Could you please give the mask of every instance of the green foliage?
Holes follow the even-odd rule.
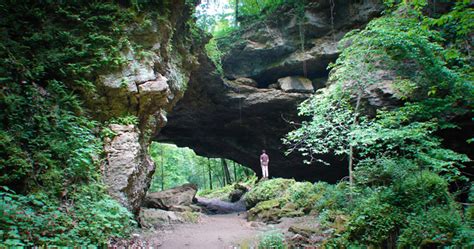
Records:
[[[4,151],[0,167],[3,177],[2,184],[8,184],[24,182],[32,188],[37,184],[48,186],[48,190],[51,194],[56,195],[63,190],[63,185],[72,184],[90,180],[97,179],[98,158],[101,150],[101,144],[92,131],[98,124],[81,116],[76,116],[73,110],[80,111],[78,100],[61,85],[57,82],[50,82],[49,86],[45,89],[35,85],[14,85],[2,92],[4,97],[0,100],[1,105],[6,106],[5,112],[2,113],[2,120],[8,120],[7,126],[2,125],[2,147],[10,147]]]
[[[398,159],[386,158],[379,158],[378,160],[368,159],[363,160],[358,163],[355,173],[355,179],[356,183],[362,186],[369,186],[373,187],[380,186],[387,186],[399,182],[414,173],[418,170],[418,166],[411,160],[404,159],[402,158]]]
[[[212,38],[205,46],[206,52],[208,56],[213,62],[216,67],[217,71],[222,75],[223,75],[222,63],[221,62],[222,54],[219,49],[215,38]]]
[[[324,245],[336,247],[360,246],[385,247],[396,246],[401,248],[453,246],[458,247],[469,247],[472,243],[472,210],[467,208],[464,216],[454,201],[455,196],[448,191],[449,183],[466,181],[460,171],[470,159],[466,156],[444,147],[442,141],[436,134],[446,128],[457,128],[451,123],[452,117],[466,115],[472,108],[472,69],[469,50],[460,44],[466,44],[466,30],[473,28],[466,20],[472,15],[468,1],[458,1],[449,13],[427,17],[422,14],[429,6],[427,1],[385,1],[389,7],[384,16],[370,22],[365,29],[349,32],[340,43],[342,52],[332,69],[328,88],[320,91],[300,106],[300,114],[310,118],[301,127],[289,133],[284,142],[291,147],[289,152],[298,151],[309,158],[308,162],[318,161],[318,155],[332,153],[340,155],[353,155],[356,167],[354,174],[355,185],[351,187],[344,183],[333,186],[325,186],[323,194],[315,202],[314,209],[319,212],[323,225],[332,230],[331,239]],[[372,108],[367,98],[367,90],[382,83],[387,84],[381,75],[389,75],[399,105],[382,108]]]
[[[447,204],[452,202],[448,190],[448,185],[446,181],[435,173],[427,172],[418,172],[420,173],[413,174],[400,183],[400,186],[395,186],[394,190],[396,197],[393,201],[408,210],[414,210],[420,207],[435,206]]]
[[[474,241],[472,235],[474,235],[472,228],[469,233],[464,233],[461,216],[458,211],[448,206],[429,208],[427,211],[423,211],[418,214],[409,216],[405,228],[401,230],[398,240],[398,245],[402,248],[410,248],[415,246],[426,247],[437,247],[452,244],[460,246],[461,245],[474,245]]]
[[[128,236],[135,224],[131,213],[114,200],[107,196],[100,185],[90,185],[81,188],[73,194],[69,200],[60,202],[42,192],[35,193],[28,195],[19,195],[5,187],[0,192],[0,204],[3,214],[0,218],[0,246],[22,246],[45,245],[67,246],[106,245],[110,237],[123,237]]]
[[[315,202],[314,206],[314,210],[321,212],[328,210],[336,210],[345,208],[348,204],[349,198],[348,184],[345,182],[341,182],[335,185],[330,185],[326,183],[320,183],[315,184],[316,189],[318,189],[318,192],[322,193],[321,197]]]
[[[284,236],[281,232],[275,231],[270,231],[261,235],[261,238],[258,247],[260,249],[283,249],[287,248],[287,247],[284,241]]]
[[[288,188],[287,192],[289,195],[289,201],[296,205],[297,208],[305,209],[306,211],[310,210],[316,200],[320,198],[321,197],[312,191],[314,191],[313,186],[314,185],[308,182],[296,182],[296,183],[292,185]]]
[[[112,118],[112,119],[108,121],[109,124],[113,124],[128,125],[137,125],[139,122],[138,117],[134,115],[124,115],[126,116]]]
[[[130,44],[124,27],[133,21],[135,12],[116,3],[81,1],[72,2],[36,1],[1,1],[0,6],[0,29],[3,37],[0,43],[0,105],[2,109],[0,116],[0,185],[6,185],[16,191],[10,191],[5,186],[1,193],[0,205],[5,214],[0,219],[0,247],[16,245],[35,246],[71,246],[104,245],[111,236],[125,237],[133,226],[132,215],[107,195],[100,178],[100,169],[102,145],[99,135],[100,125],[88,118],[79,96],[89,96],[85,100],[95,98],[96,90],[95,84],[98,74],[106,70],[118,69],[125,61],[120,54],[121,50]],[[123,122],[133,123],[137,121],[128,119]],[[102,135],[111,136],[110,131]]]
[[[394,206],[389,203],[385,202],[375,194],[363,199],[357,203],[357,207],[351,214],[351,218],[347,225],[347,232],[349,235],[349,239],[367,245],[372,245],[378,247],[382,247],[383,243],[389,239],[390,237],[396,230],[399,225],[402,218],[401,212]]]

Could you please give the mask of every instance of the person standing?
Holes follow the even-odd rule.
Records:
[[[268,178],[269,176],[268,170],[269,160],[269,156],[267,155],[265,150],[262,150],[262,153],[260,157],[260,161],[262,169],[262,178]]]

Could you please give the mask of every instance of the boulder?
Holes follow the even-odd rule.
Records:
[[[172,207],[183,206],[188,206],[192,204],[197,191],[197,186],[193,184],[185,184],[181,186],[159,192],[149,193],[146,195],[145,200],[143,206],[149,208],[156,208],[168,210]]]
[[[284,196],[288,188],[297,182],[292,179],[275,178],[277,179],[271,179],[260,183],[247,193],[244,198],[245,204],[248,209],[249,209],[263,202],[276,199],[276,198],[280,198]]]
[[[287,217],[297,217],[305,215],[301,210],[294,209],[295,205],[293,204],[288,204],[286,198],[277,198],[269,200],[260,202],[254,207],[248,211],[247,219],[250,221],[255,221],[257,220],[270,223],[275,222],[279,222],[280,218]]]
[[[153,209],[141,208],[139,216],[140,225],[144,228],[155,228],[172,224],[183,223],[186,221],[181,215],[171,211],[167,211],[159,209]]]
[[[278,84],[283,91],[288,92],[309,93],[313,93],[314,89],[311,80],[308,79],[304,77],[298,76],[290,76],[278,79]]]

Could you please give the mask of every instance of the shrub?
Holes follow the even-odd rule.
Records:
[[[349,198],[348,185],[346,182],[341,182],[335,185],[324,184],[318,185],[317,184],[316,189],[319,189],[323,193],[321,197],[315,202],[314,206],[314,210],[320,212],[324,210],[341,209],[347,206]],[[326,191],[322,191],[323,188]]]
[[[285,244],[284,236],[281,232],[275,231],[271,231],[264,233],[261,237],[260,244],[259,242],[258,248],[261,249],[283,249],[288,247]]]
[[[358,185],[367,186],[386,186],[394,183],[403,179],[417,170],[417,165],[411,160],[400,158],[395,159],[391,158],[381,158],[376,160],[374,159],[365,159],[358,163],[354,173],[354,177],[355,181]]]
[[[313,206],[313,204],[317,197],[313,190],[313,186],[311,183],[307,182],[296,182],[296,183],[292,185],[288,188],[287,193],[289,196],[289,200],[297,206],[297,208],[300,208],[308,210]]]
[[[421,171],[411,175],[404,180],[399,185],[394,187],[395,192],[391,201],[393,204],[410,211],[416,210],[422,207],[428,207],[446,204],[453,201],[448,192],[448,184],[445,179],[434,173],[427,171]]]
[[[396,233],[397,228],[401,220],[402,214],[398,208],[382,200],[376,191],[374,194],[366,199],[359,200],[355,209],[351,214],[351,218],[347,225],[348,240],[352,241],[356,241],[366,245],[372,245],[378,247],[382,247],[387,240]]]
[[[458,211],[448,206],[441,206],[429,209],[426,211],[422,211],[417,214],[408,216],[406,223],[400,233],[398,244],[401,248],[426,247],[438,247],[452,245],[454,237],[458,236],[458,243],[464,241],[470,240],[471,245],[473,242],[473,237],[467,238],[463,235],[460,234],[463,227],[461,217]],[[463,243],[457,245],[467,245]]]

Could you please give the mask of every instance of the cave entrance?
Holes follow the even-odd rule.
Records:
[[[224,188],[237,182],[241,182],[256,177],[255,172],[251,169],[232,160],[224,158],[210,158],[197,155],[193,150],[187,147],[179,147],[174,144],[166,143],[152,142],[149,148],[150,155],[156,166],[155,172],[153,176],[149,192],[155,192],[164,190],[190,183],[195,184],[198,188],[198,194],[203,194],[212,190]]]

